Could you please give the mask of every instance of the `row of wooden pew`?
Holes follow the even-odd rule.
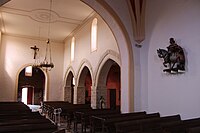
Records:
[[[184,120],[181,120],[180,114],[161,117],[159,113],[152,113],[140,112],[126,113],[122,113],[118,110],[102,109],[93,109],[89,106],[84,104],[71,104],[66,102],[53,101],[49,102],[43,102],[43,108],[44,112],[53,112],[52,110],[60,108],[62,111],[59,116],[67,119],[68,130],[73,126],[73,132],[78,133],[78,132],[85,133],[89,131],[90,133],[94,133],[98,132],[103,133],[200,133],[200,118],[196,118]],[[50,117],[55,116],[52,113],[48,114]],[[78,130],[78,127],[82,128]]]
[[[90,110],[92,109],[90,105],[88,104],[72,104],[68,102],[60,101],[47,101],[42,103],[42,113],[46,115],[47,115],[47,117],[51,119],[54,123],[59,125],[60,122],[59,121],[60,117],[65,118],[67,122],[68,127],[69,129],[72,121],[73,121],[74,117],[74,112],[79,111],[86,110]]]
[[[58,127],[51,122],[51,121],[47,119],[38,112],[32,112],[30,108],[28,106],[21,102],[0,102],[0,133],[65,133],[65,131],[63,130],[58,130]]]
[[[180,114],[161,117],[159,113],[154,113],[148,114],[145,112],[135,112],[133,113],[126,113],[110,115],[98,116],[91,116],[90,120],[91,124],[90,123],[91,128],[91,132],[94,133],[99,130],[103,133],[200,133],[200,118],[196,118],[184,120],[181,120]]]

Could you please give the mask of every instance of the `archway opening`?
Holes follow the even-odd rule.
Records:
[[[74,103],[74,89],[75,83],[73,72],[72,74],[71,70],[67,76],[65,88],[64,97],[64,101],[68,101],[70,103]]]
[[[90,73],[88,72],[85,79],[85,104],[91,104],[91,91],[92,81]]]
[[[106,85],[107,91],[107,101],[108,105],[107,103],[108,108],[115,109],[120,109],[120,96],[121,92],[120,85],[120,68],[118,64],[114,63],[111,67],[108,73]]]
[[[91,104],[91,92],[92,82],[91,75],[89,69],[85,66],[82,71],[80,76],[78,85],[77,90],[77,103],[80,104]]]
[[[27,66],[19,73],[18,80],[18,87],[17,100],[20,101],[21,101],[29,105],[40,105],[43,100],[44,102],[45,84],[45,76],[42,70],[38,68],[29,66]]]
[[[120,76],[120,66],[114,61],[110,59],[108,59],[103,66],[100,72],[98,81],[97,90],[97,108],[102,108],[102,106],[101,99],[103,98],[105,103],[103,108],[118,109],[120,109],[120,105],[121,101],[120,96],[121,91]]]

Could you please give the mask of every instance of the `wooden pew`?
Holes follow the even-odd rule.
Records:
[[[60,129],[52,131],[52,129],[47,130],[49,129],[44,129],[46,130],[42,130],[36,131],[38,130],[34,131],[27,131],[23,133],[65,133],[65,129]]]
[[[134,112],[132,113],[127,113],[116,115],[111,115],[105,116],[107,115],[101,116],[92,116],[91,119],[91,132],[93,133],[97,130],[100,129],[102,133],[107,132],[114,131],[115,129],[115,128],[114,124],[118,122],[128,121],[136,119],[145,117],[146,116],[146,112]],[[157,114],[153,114],[156,116],[160,116],[159,113],[155,113]]]
[[[53,133],[65,133],[65,129],[61,129],[61,130],[54,131]]]
[[[13,114],[15,115],[11,114],[3,115],[0,117],[0,122],[12,120],[20,119],[24,119],[39,118],[43,118],[43,116],[42,116],[37,112],[33,112],[31,113],[26,113],[22,114],[24,113],[18,114]]]
[[[103,131],[105,131],[109,133],[113,131],[116,132],[115,123],[126,121],[130,121],[143,118],[146,117],[158,117],[160,116],[159,113],[152,114],[148,114],[147,116],[146,112],[143,114],[135,114],[134,116],[134,113],[128,113],[124,115],[115,117],[110,117],[109,115],[108,119],[103,122],[104,127],[102,128],[104,128]]]
[[[4,121],[2,122],[1,120],[0,124],[0,127],[14,125],[28,124],[41,123],[47,123],[51,122],[47,119],[42,117],[41,118],[37,118],[27,119],[19,119],[11,120]]]
[[[74,113],[78,111],[87,111],[92,109],[90,105],[86,104],[74,104],[72,105],[71,105],[67,107],[62,108],[62,111],[61,116],[65,118],[67,121],[68,129],[72,128],[71,127],[72,121],[75,121]]]
[[[136,120],[128,121],[126,121],[118,123],[115,124],[116,132],[119,133],[126,133],[135,131],[139,132],[143,132],[147,133],[145,132],[151,133],[162,132],[163,130],[161,126],[161,124],[177,121],[181,121],[180,115],[171,115],[173,116],[157,117],[149,117],[148,119],[148,117]]]
[[[10,105],[14,105],[25,104],[23,102],[13,101],[1,101],[0,104],[0,106],[3,106],[8,105],[6,106]]]
[[[90,121],[90,117],[94,115],[96,116],[107,115],[120,114],[120,111],[119,110],[103,109],[89,109],[91,110],[78,111],[74,113],[75,118],[74,125],[74,130],[76,133],[77,129],[77,124],[80,123],[81,123],[81,132],[83,132],[81,133],[86,132],[86,128],[92,124],[89,123],[91,123]]]
[[[175,115],[165,116],[161,117],[159,122],[162,124],[171,122],[180,121],[181,121],[181,118],[179,114]]]
[[[187,131],[187,133],[200,133],[200,118],[193,118],[189,119],[183,120],[184,125]]]
[[[57,129],[57,126],[47,119],[45,117],[41,116],[39,112],[31,112],[30,108],[26,105],[21,102],[0,102],[0,109],[1,107],[0,114],[0,132],[3,133],[26,133],[54,133],[52,132],[64,133],[63,130],[61,131]]]
[[[200,126],[200,118],[191,118],[193,119],[189,119],[183,120],[183,122],[186,128],[191,128]]]
[[[16,132],[20,133],[33,131],[37,131],[40,132],[40,130],[47,130],[52,132],[56,130],[57,130],[57,126],[56,126],[51,123],[33,123],[29,124],[25,124],[15,125],[1,126],[0,128],[0,132],[3,133],[13,132],[18,133]]]
[[[187,133],[200,133],[200,126],[195,126],[197,127],[191,127],[187,129]]]
[[[50,108],[56,109],[57,108],[61,108],[61,107],[70,105],[71,103],[64,101],[46,101],[42,102],[42,110],[48,110]]]
[[[90,110],[92,109],[90,105],[88,104],[72,104],[68,102],[60,101],[49,101],[47,102],[43,102],[42,106],[44,107],[41,107],[45,110],[47,110],[47,114],[50,119],[55,122],[55,111],[54,113],[55,109],[56,109],[60,108],[62,111],[60,115],[60,117],[62,117],[67,120],[68,130],[71,126],[71,124],[74,119],[74,112],[84,110]]]
[[[163,132],[174,132],[181,133],[181,132],[186,130],[182,129],[179,129],[181,126],[178,124],[178,126],[175,124],[174,126],[174,122],[175,123],[181,123],[182,121],[180,115],[172,115],[170,116],[166,116],[158,118],[158,120],[143,123],[142,121],[141,126],[141,131],[144,132],[152,132],[152,133],[157,131],[158,133],[158,131]],[[166,128],[165,124],[166,125],[173,125],[172,128],[170,126]],[[168,130],[169,129],[171,130]]]
[[[10,102],[12,103],[8,102],[0,102],[0,106],[1,110],[0,109],[0,114],[9,114],[13,113],[26,112],[31,112],[31,110],[28,106],[21,102]]]
[[[151,123],[151,121],[156,121],[160,118],[160,114],[158,113],[153,113],[151,114],[147,114],[143,116],[136,117],[135,119],[126,120],[117,122],[115,122],[114,127],[115,125],[114,131],[115,129],[117,133],[126,133],[132,131],[130,132],[135,131],[135,132],[138,131],[136,132],[142,131],[142,123],[145,124]],[[147,129],[148,128],[154,127],[154,125],[150,125],[150,126],[145,125]]]
[[[9,133],[7,132],[19,133],[19,132],[21,133],[26,132],[24,133],[33,132],[35,131],[35,133],[37,132],[44,133],[51,133],[55,131],[57,131],[57,126],[50,122],[49,120],[42,116],[37,113],[37,115],[34,111],[34,115],[30,115],[30,114],[24,117],[25,116],[17,117],[13,116],[9,118],[3,119],[0,120],[0,132],[4,133],[2,132]],[[40,127],[43,126],[45,127]]]
[[[175,121],[173,122],[172,122],[161,124],[161,126],[163,130],[163,131],[169,133],[167,132],[172,133],[186,133],[186,129],[184,124],[183,121]]]

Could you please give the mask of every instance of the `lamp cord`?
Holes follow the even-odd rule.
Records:
[[[50,14],[49,19],[49,23],[48,27],[49,25],[48,30],[48,37],[46,51],[45,60],[47,60],[47,54],[49,50],[50,58],[50,63],[52,63],[51,51],[50,38],[50,27],[51,29],[50,25],[51,21],[52,9],[52,0],[50,0],[50,8],[49,12],[50,10],[49,16]]]
[[[50,10],[49,16],[50,14],[49,18],[49,22],[48,33],[48,38],[50,38],[50,29],[51,27],[50,26],[52,14],[52,0],[50,0],[50,8],[49,12]]]

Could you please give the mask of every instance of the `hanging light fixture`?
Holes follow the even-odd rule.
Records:
[[[50,8],[49,13],[50,11],[49,15],[48,28],[48,38],[46,42],[46,52],[45,50],[46,54],[45,52],[45,57],[43,61],[43,62],[40,63],[40,67],[45,70],[47,71],[48,69],[50,71],[54,66],[53,61],[52,63],[51,50],[51,45],[49,37],[50,39],[50,27],[51,19],[52,5],[52,0],[50,0]]]

